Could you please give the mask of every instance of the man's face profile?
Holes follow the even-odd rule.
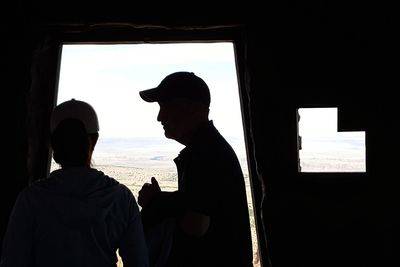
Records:
[[[160,109],[158,114],[157,119],[163,125],[164,133],[167,138],[173,139],[177,141],[184,140],[187,134],[191,124],[191,120],[194,110],[191,104],[193,102],[184,98],[175,98],[170,100],[158,102]]]

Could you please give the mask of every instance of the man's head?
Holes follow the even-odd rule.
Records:
[[[51,144],[54,153],[53,156],[55,161],[63,167],[70,167],[89,166],[93,149],[97,141],[99,128],[97,115],[92,106],[85,102],[73,99],[62,103],[55,107],[52,114],[50,122]]]
[[[158,102],[160,109],[157,119],[163,126],[167,138],[173,139],[185,145],[189,143],[193,135],[200,126],[202,124],[208,120],[209,107],[210,103],[210,93],[207,84],[200,78],[191,72],[175,72],[165,77],[157,87],[141,91],[140,95],[142,99],[148,102]]]
[[[158,86],[154,88],[141,91],[140,95],[142,99],[148,102],[164,102],[176,98],[184,98],[192,100],[196,102],[200,102],[209,107],[210,103],[210,94],[209,89],[207,85],[204,80],[197,76],[192,72],[175,72],[165,77]]]

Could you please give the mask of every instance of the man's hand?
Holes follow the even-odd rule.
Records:
[[[143,208],[145,208],[149,202],[157,193],[161,192],[160,186],[159,185],[157,181],[153,176],[151,179],[151,183],[146,183],[144,184],[139,192],[138,197],[138,204]]]

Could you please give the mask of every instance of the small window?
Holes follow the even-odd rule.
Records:
[[[337,108],[298,108],[298,124],[299,172],[337,172],[341,173],[350,172],[366,172],[365,155],[365,132],[337,132]]]

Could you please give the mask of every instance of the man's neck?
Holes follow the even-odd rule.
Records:
[[[177,139],[177,141],[186,146],[190,145],[191,144],[195,141],[196,137],[198,134],[199,130],[203,128],[207,125],[208,125],[210,121],[207,119],[208,120],[204,120],[192,125],[183,138],[179,141]]]

